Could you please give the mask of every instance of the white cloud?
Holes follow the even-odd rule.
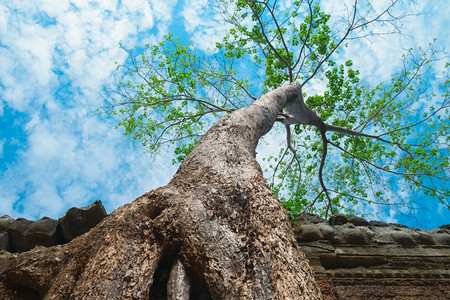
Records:
[[[102,85],[109,80],[114,67],[114,61],[124,61],[125,53],[119,49],[118,43],[122,41],[130,47],[139,42],[139,35],[146,34],[150,39],[152,34],[159,34],[160,29],[167,28],[170,21],[172,4],[168,4],[163,1],[142,1],[116,3],[118,1],[79,1],[71,4],[67,1],[51,1],[36,2],[15,1],[7,6],[0,4],[0,64],[0,81],[2,88],[2,100],[13,109],[28,115],[28,123],[22,128],[28,135],[19,141],[21,150],[17,152],[17,160],[10,162],[9,169],[3,172],[0,183],[1,213],[7,213],[15,217],[21,216],[33,219],[46,215],[56,218],[72,206],[85,205],[100,197],[109,211],[151,189],[167,183],[176,169],[164,163],[157,169],[152,161],[144,155],[141,149],[135,149],[112,125],[93,115],[95,108],[101,105],[100,96]],[[156,20],[159,27],[151,32]],[[38,20],[33,16],[43,16]]]
[[[5,6],[0,3],[0,32],[6,32],[7,28],[7,23],[10,13],[6,6]]]
[[[16,166],[5,172],[4,180],[0,181],[1,197],[5,204],[3,213],[7,213],[15,217],[23,216],[32,219],[45,215],[55,218],[59,217],[68,207],[85,205],[98,198],[104,201],[106,207],[110,211],[151,189],[166,184],[176,170],[170,163],[170,159],[165,156],[165,162],[155,167],[154,163],[140,151],[135,151],[130,144],[124,143],[120,131],[114,130],[101,119],[85,115],[77,119],[72,114],[80,115],[73,110],[62,110],[60,116],[55,116],[50,120],[42,120],[32,119],[28,125],[28,148],[21,153],[20,161]],[[23,206],[23,211],[17,208],[16,202]],[[20,197],[27,201],[19,201]],[[74,134],[74,129],[80,131]]]
[[[196,3],[198,4],[194,6],[188,5],[186,5],[184,10],[182,14],[186,21],[185,24],[185,28],[187,32],[192,33],[200,26],[204,24],[204,20],[203,22],[199,14],[201,11],[198,10],[203,8],[199,7],[199,3]]]
[[[42,11],[46,13],[51,17],[55,17],[59,16],[69,9],[70,5],[70,4],[69,0],[47,0],[42,2],[39,6]]]
[[[156,0],[150,0],[150,6],[156,18],[156,19],[161,20],[167,23],[170,23],[172,18],[173,18],[173,10],[176,3],[176,1]]]
[[[192,35],[190,39],[194,42],[195,46],[202,50],[214,50],[217,41],[218,43],[228,31],[228,26],[219,15],[212,10],[208,9],[209,1],[201,0],[186,0],[181,15],[184,19],[185,30]]]

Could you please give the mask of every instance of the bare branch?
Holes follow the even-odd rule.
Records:
[[[373,163],[355,154],[348,151],[336,144],[330,141],[328,141],[329,143],[343,152],[347,154],[376,168],[377,169],[396,175],[401,175],[406,177],[410,176],[414,176],[423,175],[422,173],[409,173],[397,172],[384,168]]]
[[[326,218],[328,218],[328,212],[329,210],[332,214],[332,201],[327,188],[324,182],[323,177],[323,169],[325,164],[326,158],[328,151],[328,141],[326,137],[326,133],[325,131],[321,131],[322,145],[323,149],[322,156],[320,164],[318,173],[319,179],[320,184],[328,200],[328,203],[326,211]]]

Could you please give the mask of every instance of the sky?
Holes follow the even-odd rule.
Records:
[[[123,63],[128,55],[119,46],[119,42],[125,47],[157,43],[163,35],[170,32],[192,40],[197,47],[205,49],[214,45],[227,30],[219,18],[205,10],[205,0],[136,0],[130,1],[8,0],[0,0],[0,215],[7,214],[15,218],[22,217],[33,220],[46,216],[57,219],[70,207],[88,205],[98,198],[102,201],[108,213],[148,191],[166,184],[178,168],[172,165],[170,153],[163,153],[154,159],[140,147],[135,147],[107,117],[96,113],[96,109],[101,106],[104,86],[112,81],[116,62]],[[439,46],[449,48],[448,34],[450,9],[447,0],[427,0],[405,10],[421,14],[404,22],[409,35],[402,37],[387,37],[373,41],[360,41],[345,51],[353,60],[357,68],[375,78],[387,78],[401,63],[399,57],[402,49],[419,44],[426,45],[436,36]],[[392,211],[382,211],[378,218],[390,222],[398,222],[411,226],[431,228],[450,223],[450,211],[433,200],[425,199],[423,205],[425,209],[414,216],[402,215]],[[277,134],[271,134],[258,152],[278,153]],[[336,1],[323,1],[326,9],[338,11]]]

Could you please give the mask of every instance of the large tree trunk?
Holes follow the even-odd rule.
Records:
[[[260,167],[255,159],[255,149],[259,139],[271,129],[281,109],[291,103],[302,100],[300,85],[293,84],[268,93],[249,106],[238,110],[222,118],[205,135],[184,162],[168,185],[145,194],[129,204],[120,207],[89,232],[64,245],[48,248],[39,247],[3,262],[0,266],[0,295],[14,294],[29,299],[33,296],[48,299],[252,299],[320,299],[321,295],[314,281],[313,274],[294,237],[289,216],[264,180]]]

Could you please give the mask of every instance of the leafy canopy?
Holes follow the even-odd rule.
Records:
[[[127,62],[117,67],[116,80],[108,89],[107,104],[102,110],[119,118],[118,124],[132,140],[141,142],[150,152],[155,153],[164,146],[174,145],[174,163],[181,162],[210,125],[222,115],[249,104],[262,94],[285,84],[296,81],[301,83],[306,104],[328,124],[327,132],[319,132],[316,128],[299,124],[287,129],[287,140],[277,157],[266,157],[268,182],[292,215],[307,211],[326,215],[334,212],[359,213],[365,203],[389,205],[394,207],[409,206],[414,197],[433,196],[450,209],[449,170],[449,63],[438,73],[436,68],[446,56],[431,43],[425,48],[407,49],[402,57],[403,67],[393,74],[390,81],[374,84],[362,80],[351,59],[343,60],[343,51],[352,40],[373,38],[385,34],[401,33],[401,19],[408,16],[404,14],[394,15],[398,0],[386,1],[382,10],[375,9],[369,1],[355,1],[349,6],[342,5],[347,14],[334,16],[324,12],[318,0],[288,2],[261,0],[219,0],[210,2],[210,9],[221,15],[229,31],[211,52],[198,50],[193,43],[184,44],[170,33],[159,44],[130,49]]]

